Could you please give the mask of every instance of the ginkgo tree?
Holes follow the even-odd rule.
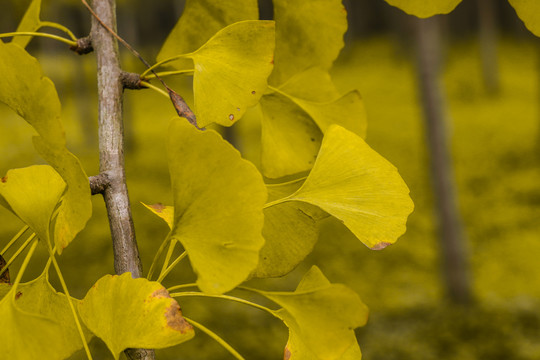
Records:
[[[105,343],[116,360],[124,350],[130,358],[154,359],[153,349],[174,346],[193,338],[196,328],[218,342],[237,359],[244,358],[223,339],[202,324],[183,315],[177,300],[186,297],[216,298],[255,307],[282,321],[290,333],[284,352],[286,359],[361,359],[361,353],[353,329],[365,325],[368,311],[359,296],[344,285],[331,283],[316,266],[311,267],[293,293],[243,287],[246,279],[283,276],[293,270],[312,250],[317,239],[319,222],[326,217],[337,217],[365,245],[377,251],[395,242],[405,231],[406,219],[413,209],[409,190],[394,167],[365,143],[366,121],[359,92],[338,93],[328,72],[340,52],[347,27],[346,12],[340,0],[274,0],[274,21],[260,21],[256,0],[213,1],[209,0],[187,0],[181,17],[151,65],[115,33],[114,1],[94,0],[91,6],[82,1],[94,19],[90,36],[78,38],[65,26],[40,19],[41,0],[33,0],[15,32],[0,35],[13,41],[0,43],[0,100],[35,128],[33,143],[38,154],[49,164],[9,170],[0,182],[0,203],[26,224],[0,251],[7,261],[0,271],[9,282],[0,284],[1,357],[9,359],[65,359],[83,348],[88,360],[93,356],[87,341],[96,336]],[[171,121],[167,132],[168,162],[173,196],[169,205],[147,204],[147,208],[170,226],[147,273],[142,273],[132,222],[123,164],[121,98],[123,89],[151,89],[169,98],[179,117],[152,121]],[[98,69],[100,173],[89,178],[76,156],[68,150],[61,120],[61,104],[53,83],[43,74],[39,62],[24,49],[32,37],[45,37],[64,42],[78,54],[96,53]],[[57,260],[91,218],[91,195],[102,193],[108,210],[117,274],[98,278],[83,300],[71,297]],[[261,168],[250,163],[212,127],[235,125],[250,107],[258,107],[261,124]],[[126,73],[119,66],[116,38],[146,64],[139,74]],[[161,283],[178,264],[188,259],[196,276],[193,283],[179,283],[166,289]],[[163,80],[170,76],[193,76],[193,104],[189,104]],[[39,277],[23,283],[23,276],[36,251],[46,251],[49,259]],[[262,296],[276,304],[272,308],[226,293],[236,289]],[[14,259],[24,259],[12,282],[6,276]],[[59,279],[63,291],[59,292],[48,281],[51,265]],[[43,32],[44,26],[63,30],[65,37]]]

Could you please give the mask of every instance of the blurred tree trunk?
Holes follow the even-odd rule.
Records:
[[[448,145],[445,120],[445,106],[442,87],[439,78],[440,56],[440,41],[438,17],[426,19],[415,19],[415,35],[417,47],[417,67],[418,81],[425,121],[427,142],[431,174],[439,233],[443,272],[447,294],[451,302],[461,304],[469,304],[472,298],[465,239],[461,221],[456,201],[452,163]]]
[[[488,94],[493,95],[499,93],[499,77],[497,51],[497,32],[496,9],[495,3],[491,0],[477,0],[478,9],[479,33],[479,38],[481,54],[482,72],[484,85]]]

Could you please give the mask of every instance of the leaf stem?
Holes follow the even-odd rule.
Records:
[[[25,232],[29,229],[29,225],[25,225],[8,243],[0,252],[0,255],[4,255],[4,254],[24,233]]]
[[[47,247],[49,251],[49,258],[52,262],[60,282],[63,290],[67,298],[76,326],[85,350],[87,358],[90,360],[92,360],[92,356],[89,349],[80,321],[74,306],[73,302],[59,266],[56,260],[54,251],[50,243],[49,243]]]
[[[171,265],[166,268],[160,275],[157,281],[160,282],[164,281],[163,280],[169,273],[181,260],[187,256],[187,252],[184,251],[184,252],[175,259],[171,264]]]
[[[245,358],[240,355],[237,351],[222,338],[214,332],[209,329],[203,325],[195,321],[184,316],[183,316],[186,321],[206,334],[218,343],[223,347],[237,359],[240,360],[245,360]]]
[[[170,97],[168,93],[158,87],[155,86],[150,83],[145,81],[141,81],[140,84],[157,92],[163,95],[169,99],[170,99]]]
[[[54,39],[65,43],[71,46],[76,46],[78,42],[71,40],[55,35],[46,33],[32,32],[12,32],[10,33],[6,33],[0,34],[0,38],[19,36],[31,36],[44,37]]]
[[[30,243],[36,236],[34,232],[19,248],[7,262],[5,266],[0,270],[0,277],[16,259],[26,248]]]
[[[236,302],[253,307],[266,312],[279,319],[279,318],[275,313],[275,311],[268,308],[264,306],[257,304],[244,299],[227,295],[217,295],[207,294],[200,292],[178,292],[176,293],[171,293],[170,296],[174,298],[175,297],[202,297],[215,298],[233,301]]]
[[[195,283],[188,283],[190,284],[186,284],[176,285],[169,288],[167,290],[169,293],[174,290],[177,290],[185,288],[193,287],[197,287],[197,284]]]
[[[151,278],[157,265],[159,258],[163,252],[163,251],[168,244],[172,239],[170,236],[170,232],[162,243],[154,256],[154,258],[150,267],[147,277],[148,280],[151,280]]]
[[[78,40],[76,36],[74,35],[72,31],[71,31],[66,27],[58,23],[47,21],[40,21],[40,28],[43,27],[49,27],[58,29],[66,33],[72,40],[76,41]]]
[[[292,200],[291,199],[292,195],[279,199],[266,203],[263,207],[263,209],[265,209],[279,204],[284,202]]]
[[[154,69],[165,64],[173,61],[178,60],[182,58],[189,57],[187,56],[191,54],[180,54],[182,55],[177,55],[170,58],[168,58],[158,62],[151,66],[146,69],[141,75],[141,77],[145,77],[149,72],[153,72]]]
[[[155,73],[157,74],[149,74],[146,70],[146,75],[141,75],[141,78],[145,80],[156,78],[156,75],[162,77],[164,77],[172,75],[189,74],[193,74],[194,73],[194,69],[190,69],[188,70],[181,70],[169,71],[157,72]]]
[[[20,282],[29,262],[34,252],[38,242],[38,240],[34,238],[36,237],[35,233],[30,236],[31,237],[29,238],[34,240],[21,266],[12,287],[13,291],[13,298],[15,298],[16,294],[16,290]]]

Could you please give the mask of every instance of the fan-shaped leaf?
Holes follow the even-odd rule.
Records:
[[[248,107],[256,105],[267,86],[267,79],[273,68],[273,54],[275,42],[274,21],[266,21],[247,20],[230,25],[221,30],[199,49],[185,56],[192,58],[195,64],[194,77],[194,88],[195,110],[198,126],[202,128],[211,123],[215,122],[221,125],[229,126],[242,117]]]
[[[85,226],[92,213],[91,195],[88,177],[82,167],[79,160],[70,152],[65,148],[55,149],[47,146],[42,137],[34,137],[34,145],[43,158],[57,170],[67,184],[67,189],[64,195],[56,218],[54,230],[54,239],[59,255],[64,250],[75,237]]]
[[[540,37],[540,2],[533,0],[509,0],[510,3],[514,8],[516,12],[519,17],[530,31],[537,36]]]
[[[245,280],[257,266],[259,251],[264,242],[261,232],[263,225],[263,207],[267,197],[267,192],[261,175],[253,165],[240,157],[238,151],[225,141],[214,131],[199,131],[183,120],[176,120],[172,122],[169,132],[169,164],[174,200],[174,226],[171,235],[182,243],[198,276],[197,283],[202,291],[210,293],[222,293],[230,290]]]
[[[260,102],[262,113],[262,143],[261,160],[263,173],[268,177],[275,178],[293,174],[311,169],[315,161],[316,155],[321,144],[323,135],[321,131],[308,114],[287,97],[278,93],[272,93],[263,97]]]
[[[40,16],[41,0],[33,0],[30,4],[21,21],[16,31],[19,32],[34,32],[38,30],[41,26]],[[18,36],[13,38],[12,42],[24,48],[31,41],[32,37],[28,36]]]
[[[52,82],[44,76],[38,62],[25,51],[15,44],[5,44],[0,41],[0,76],[2,80],[0,84],[0,101],[5,103],[27,121],[37,132],[40,136],[34,138],[34,145],[42,157],[54,167],[67,184],[67,190],[62,203],[55,228],[55,240],[59,254],[84,227],[91,215],[91,197],[88,179],[77,158],[66,149],[65,135],[60,120],[60,103],[56,91]]]
[[[105,342],[117,360],[125,348],[164,348],[185,342],[194,336],[193,328],[187,323],[183,317],[178,303],[170,297],[167,291],[161,284],[141,278],[133,279],[130,273],[125,273],[119,276],[106,275],[96,282],[79,305],[79,311],[84,322],[91,331]]]
[[[50,225],[53,213],[56,208],[65,189],[66,185],[62,179],[52,167],[44,165],[38,165],[25,168],[9,170],[7,174],[0,181],[0,195],[9,206],[8,208],[24,222],[37,234],[38,238],[46,242],[50,241],[49,232]]]
[[[328,130],[324,139],[315,165],[301,188],[287,199],[302,201],[318,206],[333,216],[341,220],[364,244],[373,249],[380,249],[395,242],[405,231],[406,219],[413,209],[413,204],[408,194],[409,190],[393,165],[369,147],[360,137],[337,125],[332,125]]]
[[[271,178],[276,178],[308,170],[313,166],[313,161],[320,147],[321,136],[331,124],[338,124],[352,131],[360,136],[365,137],[367,121],[362,99],[357,91],[352,91],[341,97],[332,82],[328,72],[319,68],[311,68],[303,72],[295,75],[279,88],[271,88],[274,92],[263,96],[261,103],[261,108],[263,112],[262,131],[262,152],[261,161],[264,175]]]
[[[30,282],[19,285],[16,290],[10,285],[1,285],[10,291],[0,302],[0,316],[2,323],[0,330],[0,336],[3,340],[2,347],[2,357],[9,359],[52,359],[64,359],[83,347],[66,296],[56,292],[48,282],[45,272],[40,277]],[[85,328],[87,342],[93,335]],[[80,302],[74,299],[71,301]]]
[[[45,140],[50,147],[58,148],[65,146],[65,135],[60,121],[61,107],[54,85],[48,78],[44,76],[37,60],[16,44],[0,42],[0,84],[0,101],[6,104],[28,122]]]
[[[238,0],[234,1],[212,0],[187,0],[181,17],[167,38],[157,57],[158,62],[180,54],[184,54],[192,52],[199,48],[217,32],[228,25],[244,20],[254,20],[258,19],[258,5],[256,0]],[[177,61],[169,64],[178,69],[183,69],[188,68],[192,65]]]
[[[274,0],[274,18],[276,22],[276,35],[275,68],[269,80],[270,84],[276,86],[282,84],[294,75],[312,67],[320,67],[324,69],[329,69],[344,45],[343,36],[347,28],[346,12],[341,0]]]
[[[290,293],[282,292],[260,292],[266,297],[283,307],[275,313],[289,326],[289,341],[285,353],[285,359],[322,359],[326,360],[343,359],[345,355],[356,342],[354,332],[355,328],[365,325],[368,314],[367,308],[356,293],[341,284],[331,284],[324,276],[317,267],[312,267],[294,292]]]
[[[431,17],[431,16],[439,14],[446,14],[452,11],[462,0],[432,0],[428,1],[422,0],[385,0],[391,5],[397,7],[401,9],[408,14],[423,18]]]
[[[312,250],[318,238],[318,221],[328,215],[315,206],[305,203],[293,201],[279,204],[264,209],[265,220],[263,230],[263,235],[265,243],[260,253],[259,263],[255,273],[256,277],[262,278],[283,276],[293,270]],[[267,185],[269,202],[289,196],[301,186],[304,179],[281,184]]]

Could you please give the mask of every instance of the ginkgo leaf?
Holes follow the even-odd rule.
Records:
[[[262,177],[253,164],[241,158],[240,153],[213,130],[199,131],[185,121],[174,119],[169,130],[169,167],[174,199],[174,226],[171,235],[182,243],[198,276],[197,284],[202,291],[209,293],[222,293],[230,290],[248,278],[257,265],[260,250],[265,242],[261,234],[263,225],[263,207],[267,197],[267,192]]]
[[[174,221],[174,207],[172,206],[166,206],[162,204],[157,204],[149,205],[142,203],[143,205],[153,213],[164,220],[166,222],[170,229],[174,228],[173,227]]]
[[[182,15],[168,36],[157,57],[159,62],[177,55],[193,52],[201,46],[207,41],[217,32],[228,25],[244,20],[254,20],[258,19],[258,5],[256,0],[238,0],[234,1],[214,0],[186,0]],[[178,69],[190,68],[191,64],[187,64],[177,61],[168,64]]]
[[[34,32],[38,30],[41,26],[40,16],[41,0],[33,0],[30,4],[17,28],[16,32]],[[28,36],[17,36],[13,38],[12,42],[24,48],[31,41],[32,37]]]
[[[314,266],[309,271],[294,292],[270,292],[260,291],[261,294],[280,305],[282,309],[275,311],[275,314],[282,319],[289,328],[289,341],[285,351],[285,359],[318,359],[325,360],[342,359],[356,341],[354,333],[355,328],[365,325],[368,314],[368,309],[357,294],[342,284],[331,284],[324,276],[318,268]]]
[[[142,278],[133,279],[130,273],[125,273],[119,276],[106,275],[96,282],[79,305],[79,312],[84,323],[94,334],[102,339],[111,351],[117,360],[125,348],[164,348],[185,342],[194,336],[193,328],[183,317],[178,303],[170,297],[167,291],[161,284]]]
[[[37,150],[46,161],[53,166],[67,184],[67,189],[60,208],[55,228],[55,241],[59,254],[84,227],[91,215],[91,196],[88,179],[77,158],[67,150],[65,136],[60,119],[61,108],[57,93],[52,82],[44,76],[38,61],[17,45],[0,43],[0,76],[2,80],[0,84],[0,101],[6,104],[32,125],[40,136],[34,138],[34,144]]]
[[[279,86],[279,90],[293,97],[301,99],[324,103],[339,97],[340,95],[334,84],[328,71],[319,67],[313,67],[296,74],[283,84]]]
[[[65,359],[78,350],[83,346],[72,315],[66,296],[55,291],[49,283],[46,274],[45,272],[40,277],[27,283],[22,283],[15,289],[10,285],[2,285],[0,292],[10,289],[0,302],[0,317],[2,321],[0,328],[0,336],[3,340],[2,345],[2,357],[8,359],[32,360],[37,359]],[[87,342],[93,336],[87,329],[83,328]],[[76,304],[81,301],[72,299]]]
[[[49,78],[45,77],[37,60],[20,47],[11,43],[4,43],[0,41],[0,83],[0,100],[12,109],[34,127],[38,134],[42,136],[50,147],[58,148],[65,147],[65,136],[60,119],[61,107],[54,85]]]
[[[425,18],[430,17],[434,15],[441,14],[446,14],[452,11],[462,0],[432,0],[428,1],[422,0],[385,0],[391,5],[399,8],[408,14],[416,16],[420,18]]]
[[[540,2],[533,0],[509,0],[509,2],[513,7],[519,17],[530,31],[537,36],[540,37]]]
[[[315,102],[289,96],[295,103],[308,113],[315,122],[321,131],[324,133],[330,125],[335,124],[342,126],[365,139],[367,125],[367,121],[365,109],[360,95],[358,91],[354,90],[335,100],[326,102]]]
[[[235,23],[221,30],[199,49],[185,56],[194,59],[194,76],[193,85],[195,108],[198,126],[202,128],[211,123],[215,122],[224,126],[231,126],[246,112],[247,108],[256,105],[267,86],[267,79],[273,69],[273,54],[275,43],[274,21],[267,21],[248,20]]]
[[[322,132],[307,113],[287,97],[278,93],[273,93],[264,96],[260,102],[262,113],[261,158],[262,170],[265,176],[272,178],[277,178],[297,173],[311,169],[313,165],[323,137]]]
[[[332,125],[327,131],[314,167],[300,189],[286,199],[306,202],[317,206],[340,220],[367,246],[373,249],[381,249],[395,242],[405,231],[406,219],[413,209],[413,203],[409,196],[409,190],[394,166],[373,150],[357,135],[337,125]]]
[[[261,278],[284,276],[295,268],[312,250],[318,239],[318,221],[328,215],[317,207],[306,203],[298,202],[287,202],[265,208],[264,213],[264,219],[263,236],[266,242],[260,252],[259,264],[254,275]],[[267,185],[269,202],[289,196],[301,186],[304,179],[282,184]]]
[[[92,213],[91,194],[88,177],[82,167],[79,160],[65,148],[55,149],[47,146],[42,137],[34,137],[34,146],[46,161],[54,167],[65,181],[68,186],[62,200],[55,222],[54,231],[54,239],[59,255],[64,250],[75,237],[85,226]]]
[[[44,165],[38,165],[25,168],[9,170],[5,176],[0,179],[0,195],[5,201],[9,205],[9,209],[31,228],[37,235],[40,240],[48,242],[50,239],[49,230],[52,217],[55,210],[66,187],[65,183],[55,170],[52,167]]]
[[[276,35],[275,68],[269,80],[270,84],[276,86],[282,84],[294,75],[312,67],[320,67],[324,69],[329,69],[344,45],[343,36],[347,29],[347,14],[341,0],[273,0],[274,18],[276,22]]]
[[[264,210],[265,220],[262,234],[265,239],[265,244],[261,250],[259,263],[254,276],[261,278],[274,277],[282,276],[293,270],[312,250],[318,238],[318,226],[316,221],[308,215],[303,212],[293,203],[284,203]]]
[[[296,80],[294,84],[289,84],[287,88],[305,98],[296,97],[281,90],[275,89],[275,93],[264,95],[260,102],[263,113],[262,128],[262,152],[261,161],[264,174],[268,177],[275,178],[293,174],[310,169],[313,165],[319,149],[322,135],[330,125],[337,124],[342,126],[362,137],[365,137],[367,124],[366,114],[361,97],[357,91],[352,91],[345,95],[333,100],[327,99],[323,102],[309,100],[318,97],[315,91],[299,91]]]

